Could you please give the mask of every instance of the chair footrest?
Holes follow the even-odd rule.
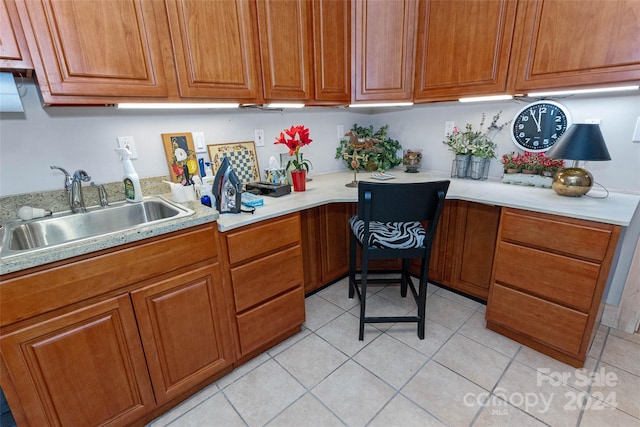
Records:
[[[420,317],[416,316],[399,316],[394,317],[390,316],[388,317],[364,317],[364,323],[387,323],[410,322],[416,322],[420,321]]]

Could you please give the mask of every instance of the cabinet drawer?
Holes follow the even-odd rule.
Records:
[[[591,306],[600,271],[600,265],[594,263],[517,245],[505,242],[499,242],[494,267],[496,282],[507,284],[556,302],[588,312]],[[514,267],[514,260],[519,260],[516,267]]]
[[[232,232],[226,235],[230,265],[233,265],[293,244],[300,242],[300,222],[298,213],[283,218],[263,223],[259,223],[252,226],[243,227],[242,231]]]
[[[494,283],[486,315],[487,319],[524,334],[540,342],[554,347],[562,351],[574,354],[579,352],[584,332],[588,319],[588,315]]]
[[[239,312],[268,299],[294,286],[302,286],[301,281],[303,277],[301,248],[299,245],[294,247],[231,269],[231,273],[234,292],[236,311]]]
[[[237,316],[237,319],[241,353],[246,354],[284,333],[301,324],[305,319],[305,315],[304,292],[302,287],[297,287],[291,291],[262,305]]]
[[[501,240],[511,241],[593,260],[600,261],[604,259],[608,248],[613,226],[599,223],[512,209],[503,209]]]

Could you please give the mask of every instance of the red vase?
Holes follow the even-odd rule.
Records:
[[[306,171],[302,170],[292,170],[291,175],[293,186],[293,190],[296,192],[306,191]]]

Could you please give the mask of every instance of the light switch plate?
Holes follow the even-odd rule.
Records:
[[[204,132],[192,132],[192,135],[196,152],[206,152],[206,145],[204,136]]]
[[[254,129],[254,142],[256,146],[264,146],[264,130],[262,129]]]
[[[637,119],[637,120],[634,132],[632,139],[633,142],[640,143],[640,115]]]
[[[130,159],[134,160],[139,158],[138,157],[137,152],[135,145],[134,140],[132,136],[119,136],[121,137],[117,137],[117,144],[118,148],[127,148],[131,153]]]
[[[337,138],[340,139],[344,138],[345,137],[344,126],[342,125],[337,125]]]

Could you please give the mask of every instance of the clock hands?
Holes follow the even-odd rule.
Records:
[[[530,113],[537,127],[537,131],[540,132],[541,132],[541,126],[540,122],[541,116],[541,109],[538,109],[538,116],[537,120],[536,118],[533,111],[531,110],[530,109]]]

